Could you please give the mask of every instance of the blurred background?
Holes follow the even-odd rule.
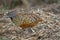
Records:
[[[17,6],[23,6],[21,5],[28,6],[34,6],[46,4],[59,3],[60,0],[0,0],[0,6],[2,6],[7,9],[15,8]]]

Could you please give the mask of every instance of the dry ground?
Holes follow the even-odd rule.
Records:
[[[35,7],[25,8],[25,9],[17,7],[15,9],[10,10],[6,10],[1,8],[0,13],[0,40],[60,40],[60,4],[54,4],[50,5],[46,4],[48,5],[43,5]],[[34,13],[43,19],[43,20],[42,24],[40,21],[35,27],[31,28],[36,32],[33,32],[29,34],[26,35],[24,32],[25,31],[21,31],[23,30],[21,29],[14,24],[10,19],[11,18],[7,18],[3,17],[9,12],[12,11],[15,10],[17,13],[21,12],[24,13],[26,12],[30,13],[28,12]],[[36,14],[38,13],[41,15]],[[26,37],[27,37],[27,38],[26,39]]]

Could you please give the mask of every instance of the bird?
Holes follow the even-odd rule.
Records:
[[[22,28],[23,29],[28,28],[32,27],[31,28],[37,25],[38,23],[43,21],[44,20],[37,15],[33,13],[18,13],[11,11],[13,12],[9,12],[7,15],[9,18],[10,16],[11,21],[16,25]]]

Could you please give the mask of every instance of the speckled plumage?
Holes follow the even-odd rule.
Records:
[[[9,14],[8,17],[10,14],[13,15],[9,17],[11,18],[13,19],[11,19],[14,24],[24,29],[24,28],[33,27],[37,25],[38,23],[43,21],[44,20],[37,15],[33,13],[8,13]],[[16,15],[15,16],[15,14],[16,14]],[[13,16],[14,16],[14,17],[13,18]]]

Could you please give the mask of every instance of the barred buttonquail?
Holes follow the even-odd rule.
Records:
[[[35,14],[31,13],[19,13],[11,12],[7,14],[11,19],[14,24],[24,29],[27,28],[36,26],[38,23],[38,22],[42,22],[43,21],[42,18],[41,18]]]

